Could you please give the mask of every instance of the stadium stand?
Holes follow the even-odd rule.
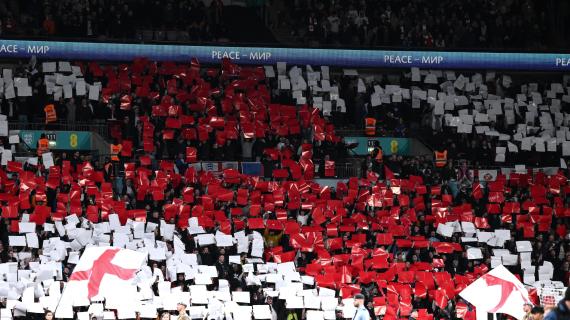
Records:
[[[551,320],[570,319],[570,174],[567,164],[570,154],[570,59],[564,51],[570,41],[570,2],[561,0],[396,1],[392,0],[153,0],[7,0],[0,3],[0,320],[56,319],[265,320],[460,320]]]
[[[264,43],[276,42],[271,33],[264,25],[263,16],[258,15],[253,7],[240,5],[234,0],[226,6],[222,0],[204,1],[148,1],[114,1],[98,0],[77,2],[68,0],[52,2],[33,0],[24,2],[12,1],[3,2],[0,6],[1,21],[0,26],[0,35],[11,37],[26,37],[108,39],[137,41],[178,42],[215,42],[222,43],[231,40],[237,42],[258,42]]]
[[[370,319],[475,319],[475,310],[458,293],[501,263],[526,285],[531,302],[552,308],[562,298],[569,281],[568,204],[567,133],[559,134],[567,120],[568,80],[553,77],[538,83],[510,74],[415,70],[377,74],[317,66],[239,66],[226,59],[219,65],[202,66],[196,58],[189,63],[159,63],[142,58],[129,63],[105,64],[94,62],[34,62],[3,70],[4,94],[0,132],[2,139],[0,263],[1,314],[25,320],[53,310],[56,318],[154,319],[161,311],[188,312],[191,318],[226,319],[352,319],[356,310],[350,298],[362,292]],[[70,126],[79,120],[87,128],[99,121],[111,143],[108,154],[68,154],[51,147],[49,136],[28,147],[36,154],[18,162],[14,156],[27,142],[16,132],[40,121],[46,132]],[[437,152],[446,150],[445,156],[421,155],[404,157],[373,145],[370,156],[361,161],[360,176],[339,174],[338,164],[349,158],[350,142],[341,137],[342,132],[364,135],[366,117],[375,118],[376,135],[421,136]],[[121,274],[112,258],[127,253],[104,249],[108,246],[133,250],[148,256],[136,278],[139,290],[117,285],[114,295],[102,277]],[[249,176],[236,161],[263,163],[263,171]],[[98,249],[102,257],[87,268],[82,261]],[[104,293],[104,304],[86,301],[81,295],[97,298],[97,292]],[[126,266],[136,270],[140,255],[132,253]],[[89,292],[71,290],[85,279],[90,283]]]
[[[333,44],[349,46],[389,46],[441,48],[445,47],[466,48],[482,48],[486,47],[503,48],[540,48],[546,40],[539,35],[544,33],[548,27],[546,3],[538,1],[520,1],[498,2],[482,0],[469,2],[441,1],[434,5],[426,1],[403,2],[399,1],[339,1],[297,2],[295,6],[287,6],[292,22],[289,26],[308,42],[315,41],[322,44]]]
[[[474,166],[484,165],[523,164],[534,166],[559,166],[561,157],[570,155],[570,146],[566,139],[569,118],[564,111],[570,101],[568,89],[569,78],[554,75],[533,83],[524,77],[512,77],[509,73],[485,72],[426,71],[413,68],[410,72],[392,71],[386,74],[360,74],[355,70],[335,70],[292,67],[289,71],[284,65],[276,72],[275,67],[239,67],[227,62],[226,69],[204,68],[201,73],[187,65],[170,63],[158,64],[140,58],[132,64],[101,66],[94,62],[67,68],[69,76],[56,76],[57,66],[53,63],[46,65],[50,71],[31,75],[25,64],[15,71],[15,77],[25,77],[34,95],[4,101],[1,107],[10,120],[38,123],[45,120],[44,110],[33,106],[54,104],[57,122],[47,127],[64,123],[115,122],[109,135],[113,139],[132,141],[134,150],[152,151],[156,146],[157,159],[174,159],[188,147],[198,148],[198,160],[261,160],[264,146],[250,146],[254,137],[259,138],[266,134],[264,143],[275,148],[280,142],[288,144],[296,154],[304,140],[315,141],[314,158],[321,160],[328,156],[333,160],[344,161],[349,151],[343,137],[333,132],[364,134],[365,119],[374,118],[376,135],[397,137],[418,136],[432,149],[448,150],[450,158],[468,160]],[[156,131],[152,139],[142,137],[146,124],[151,124]],[[253,98],[258,102],[244,111],[240,106]],[[310,106],[321,111],[319,118],[314,119]],[[205,130],[208,124],[212,125],[211,116],[215,116],[213,130]],[[281,105],[287,106],[280,117],[276,115]],[[239,139],[239,133],[245,134],[246,140]]]
[[[0,5],[2,19],[0,34],[6,36],[82,37],[125,40],[199,42],[209,41],[226,42],[284,43],[292,45],[381,46],[440,48],[514,48],[530,50],[543,49],[550,47],[566,48],[570,34],[568,22],[568,4],[564,1],[558,0],[544,1],[528,0],[496,1],[480,0],[463,3],[448,0],[439,2],[435,5],[419,0],[410,2],[394,1],[283,1],[196,0],[176,1],[125,0],[117,1],[95,0],[85,1],[78,4],[74,1],[47,1],[31,0],[26,2],[6,1]]]

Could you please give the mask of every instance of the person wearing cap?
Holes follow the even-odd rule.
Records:
[[[186,302],[181,302],[183,301],[177,303],[177,310],[179,313],[177,320],[191,320],[191,318],[187,315],[186,310],[187,306]]]
[[[354,305],[357,309],[355,314],[353,318],[353,320],[370,320],[370,315],[368,311],[365,307],[364,301],[365,299],[364,295],[360,293],[359,293],[354,296]]]
[[[570,319],[570,288],[567,288],[565,292],[564,298],[558,302],[558,305],[544,317],[544,320],[559,320]]]

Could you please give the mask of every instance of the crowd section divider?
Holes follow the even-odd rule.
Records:
[[[207,46],[164,44],[141,44],[106,42],[77,42],[0,39],[0,58],[30,58],[35,55],[38,59],[71,60],[130,61],[138,57],[144,57],[158,61],[168,61],[189,62],[191,58],[196,58],[205,63],[219,63],[222,59],[227,58],[238,64],[271,65],[281,61],[291,64],[326,65],[340,67],[363,68],[409,68],[414,67],[436,69],[490,69],[532,71],[568,71],[570,67],[570,53],[487,52],[467,51],[426,51],[342,49],[293,48],[234,46]]]

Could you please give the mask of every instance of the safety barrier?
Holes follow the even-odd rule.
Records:
[[[10,121],[8,124],[9,130],[36,130],[48,132],[53,131],[87,131],[99,134],[104,138],[108,138],[109,134],[109,124],[95,124],[91,122],[82,122],[78,121],[69,123],[70,122],[58,122],[54,123],[46,124],[42,122],[14,122]]]

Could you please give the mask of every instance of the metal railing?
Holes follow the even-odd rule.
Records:
[[[109,126],[106,124],[100,124],[89,122],[79,122],[67,123],[61,122],[51,123],[47,124],[39,122],[9,122],[8,125],[9,130],[30,130],[53,131],[87,131],[99,134],[104,138],[107,139],[109,135]]]
[[[335,128],[335,134],[339,136],[345,137],[350,136],[365,136],[365,132],[364,128],[354,129],[339,128]]]
[[[344,179],[354,177],[361,177],[362,172],[362,168],[359,161],[354,161],[356,162],[346,163],[335,163],[335,177],[338,178]]]

